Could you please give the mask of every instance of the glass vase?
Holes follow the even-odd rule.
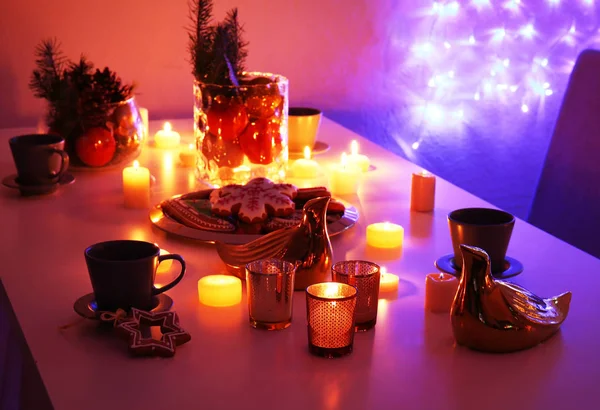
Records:
[[[288,158],[287,135],[288,100],[288,78],[270,73],[248,72],[239,78],[240,86],[227,86],[211,84],[195,81],[193,86],[194,98],[194,134],[199,157],[197,164],[197,175],[199,179],[217,187],[229,184],[243,184],[255,177],[266,177],[276,182],[284,181]]]
[[[69,154],[70,162],[69,169],[86,170],[103,170],[122,166],[122,164],[130,162],[140,155],[144,141],[147,137],[138,105],[134,97],[122,102],[102,106],[90,111],[84,116],[69,116],[68,118],[55,115],[48,117],[52,119],[49,124],[49,133],[58,134],[65,138],[65,150]]]

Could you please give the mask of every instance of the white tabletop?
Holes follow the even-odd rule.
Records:
[[[224,267],[212,246],[172,237],[153,227],[145,210],[129,210],[122,207],[121,170],[76,173],[76,182],[47,197],[23,198],[8,188],[0,187],[1,266],[0,277],[55,409],[135,409],[139,408],[264,409],[268,408],[367,409],[597,408],[594,391],[600,381],[600,356],[596,350],[600,337],[599,302],[600,288],[600,261],[518,219],[508,254],[524,263],[525,271],[513,280],[544,297],[572,290],[571,311],[560,332],[546,343],[530,350],[506,355],[483,354],[454,345],[448,315],[424,313],[424,275],[435,271],[434,259],[452,251],[446,219],[447,212],[460,207],[491,205],[438,178],[435,213],[413,213],[409,212],[410,176],[419,168],[325,118],[318,138],[331,144],[331,150],[316,157],[324,166],[335,162],[353,139],[359,140],[361,151],[369,155],[376,169],[367,174],[356,197],[344,197],[361,211],[356,227],[332,239],[335,261],[367,258],[402,276],[398,298],[380,301],[376,329],[356,335],[352,355],[339,359],[324,359],[308,354],[304,292],[295,292],[293,326],[273,333],[250,328],[245,296],[241,304],[228,308],[211,308],[198,304],[197,281],[205,275],[224,272]],[[192,341],[178,348],[174,358],[131,359],[125,343],[88,320],[59,332],[58,327],[78,319],[72,308],[74,300],[92,291],[82,251],[91,243],[113,239],[140,239],[158,243],[161,247],[184,256],[189,268],[181,283],[169,292],[183,327],[191,333]],[[193,188],[188,170],[177,165],[177,154],[146,146],[139,160],[157,179],[152,198],[153,203]],[[367,224],[386,220],[404,225],[406,232],[404,250],[400,258],[365,248],[365,231]],[[0,130],[0,175],[15,173],[7,141],[10,136],[32,130]],[[184,140],[191,140],[191,121],[174,121],[174,128],[183,131]],[[165,167],[170,154],[175,167]]]

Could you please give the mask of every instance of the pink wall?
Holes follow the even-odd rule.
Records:
[[[21,0],[3,2],[0,29],[0,79],[3,91],[0,95],[0,127],[29,124],[43,112],[43,103],[33,97],[27,85],[33,66],[33,50],[41,39],[56,36],[62,43],[63,49],[70,58],[76,59],[82,51],[97,65],[107,65],[119,73],[124,80],[138,82],[139,102],[150,109],[151,118],[191,115],[191,72],[187,57],[187,36],[184,28],[187,24],[187,0],[106,0],[102,1],[60,0],[50,1]],[[361,59],[373,59],[375,66],[379,64],[377,56],[372,56],[367,46],[375,41],[378,8],[367,0],[348,2],[344,0],[224,0],[215,2],[215,17],[221,18],[228,9],[237,6],[251,46],[247,68],[282,73],[290,78],[290,102],[315,104],[326,110],[357,100],[360,90],[353,85],[358,78],[369,75]]]

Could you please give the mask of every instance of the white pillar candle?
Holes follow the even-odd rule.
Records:
[[[388,273],[385,267],[381,267],[380,288],[380,292],[389,293],[398,291],[399,283],[399,276],[391,273]]]
[[[147,108],[144,108],[140,107],[139,110],[140,116],[142,121],[144,133],[144,138],[149,138],[149,112]]]
[[[180,160],[183,166],[187,167],[191,167],[196,165],[197,156],[197,152],[195,148],[194,144],[190,144],[187,146],[182,148],[179,154]]]
[[[404,234],[404,228],[400,225],[395,224],[388,222],[381,223],[368,224],[366,233],[367,245],[378,248],[401,248],[403,244]]]
[[[411,189],[411,210],[422,212],[429,212],[433,210],[435,205],[435,191],[436,177],[427,171],[423,171],[421,172],[412,174]]]
[[[368,172],[370,165],[370,160],[366,155],[358,154],[358,141],[354,140],[351,143],[351,152],[348,158],[348,167],[354,169],[360,170],[362,172]]]
[[[304,179],[309,179],[316,178],[319,170],[319,166],[317,162],[311,159],[311,150],[307,145],[304,149],[304,158],[299,159],[294,162],[291,167],[292,173],[293,178]]]
[[[452,275],[441,273],[434,273],[426,275],[425,286],[425,309],[435,313],[448,313],[450,310],[459,285],[458,279]]]
[[[355,194],[358,190],[360,171],[354,168],[349,168],[347,162],[347,154],[342,153],[340,165],[334,168],[330,177],[330,190],[335,195],[350,195]]]
[[[158,148],[166,149],[175,148],[180,145],[180,137],[179,133],[173,130],[171,125],[169,122],[165,122],[162,130],[160,130],[155,134],[154,139],[155,143]]]
[[[236,277],[227,275],[210,275],[202,278],[198,281],[198,294],[200,303],[208,306],[221,307],[233,306],[241,302],[242,296],[242,284],[240,279]]]
[[[150,173],[148,169],[139,166],[139,161],[135,160],[132,167],[128,167],[123,170],[123,185],[124,203],[127,208],[148,208],[150,205]]]

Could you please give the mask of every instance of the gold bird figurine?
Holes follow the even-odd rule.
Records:
[[[572,294],[568,292],[555,297],[544,299],[515,284],[494,279],[490,270],[490,260],[488,254],[480,248],[460,244],[463,260],[462,276],[450,313],[455,340],[458,344],[480,351],[499,353],[506,353],[530,348],[546,340],[556,333],[567,316]]]
[[[245,278],[245,267],[247,263],[260,259],[271,258],[283,259],[297,265],[294,290],[303,290],[311,284],[328,281],[332,262],[332,248],[327,229],[326,212],[331,197],[318,197],[310,200],[304,205],[301,222],[296,226],[280,229],[246,244],[240,245],[232,245],[219,242],[216,243],[217,252],[232,273],[241,278]]]

